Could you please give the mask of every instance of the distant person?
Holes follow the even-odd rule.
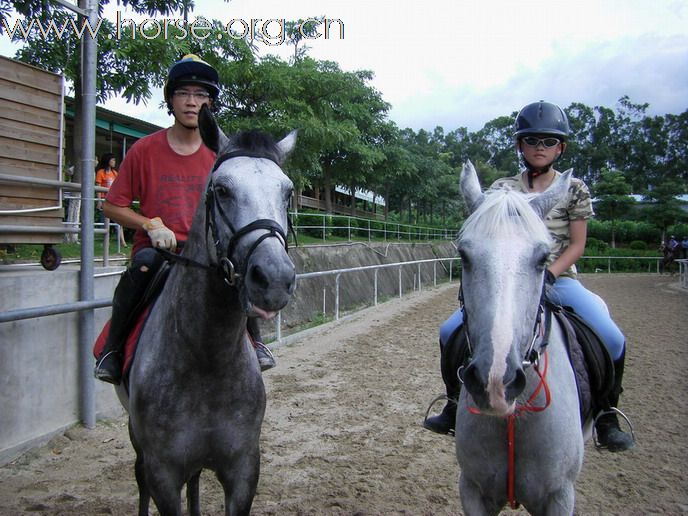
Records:
[[[673,256],[677,256],[677,252],[679,248],[679,243],[676,239],[674,235],[671,235],[671,236],[667,244],[668,249],[675,255]]]
[[[116,168],[116,159],[114,154],[110,153],[103,154],[96,167],[95,185],[101,187],[110,189],[118,175]],[[103,207],[103,202],[106,194],[103,192],[97,192],[96,196],[98,200],[96,205],[97,215],[97,222],[103,222],[104,218],[102,213]],[[119,243],[126,248],[127,246],[122,227],[117,228]]]
[[[688,236],[684,236],[681,242],[681,258],[684,259],[688,259]]]

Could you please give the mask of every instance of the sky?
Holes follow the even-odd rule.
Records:
[[[370,70],[375,74],[371,83],[391,106],[389,116],[399,127],[431,130],[440,125],[447,132],[463,126],[474,132],[496,117],[511,114],[530,102],[543,99],[565,107],[576,101],[591,106],[616,107],[618,99],[627,94],[633,103],[649,103],[648,115],[679,114],[688,109],[688,3],[684,0],[481,0],[430,0],[426,1],[386,0],[230,0],[198,0],[189,21],[202,17],[233,23],[236,30],[256,19],[294,19],[322,16],[343,22],[344,36],[334,30],[309,45],[311,58],[337,61],[343,70]],[[106,108],[165,126],[171,121],[165,110],[159,109],[162,93],[158,89],[146,105],[131,105],[118,98],[105,103]],[[292,47],[259,43],[260,55],[276,54],[287,60]],[[121,16],[132,17],[113,1],[104,14],[114,22],[118,9]],[[0,54],[12,55],[5,33],[0,36]],[[277,22],[266,28],[276,33]]]

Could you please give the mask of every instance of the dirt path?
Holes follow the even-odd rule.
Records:
[[[265,375],[269,401],[262,436],[262,470],[253,515],[427,515],[460,514],[456,482],[458,473],[452,440],[423,430],[420,425],[428,401],[442,391],[438,370],[437,329],[456,304],[455,284],[390,302],[313,333],[307,339],[277,350],[278,368]],[[634,420],[638,447],[624,454],[598,453],[589,442],[584,467],[577,488],[577,514],[688,514],[688,433],[685,429],[688,411],[688,386],[685,330],[688,317],[688,292],[675,288],[676,279],[654,275],[587,275],[582,282],[605,298],[628,339],[627,377],[622,406]],[[137,491],[133,475],[133,452],[128,441],[125,418],[101,423],[92,431],[76,428],[0,469],[0,514],[90,515],[97,514],[130,515],[136,512]],[[202,484],[204,515],[223,515],[220,487],[211,475],[203,473]]]

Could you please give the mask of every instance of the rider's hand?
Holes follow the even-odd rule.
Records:
[[[141,226],[147,233],[152,243],[153,247],[165,249],[172,251],[176,250],[176,238],[174,232],[165,226],[159,216],[149,220]]]
[[[548,269],[546,269],[545,274],[545,281],[547,285],[552,286],[556,283],[556,278],[552,272]]]
[[[554,285],[556,281],[556,278],[552,272],[548,269],[546,269],[544,277],[544,288],[545,298],[550,301],[556,303],[554,296],[553,298],[554,290]]]

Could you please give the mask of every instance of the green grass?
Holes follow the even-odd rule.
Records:
[[[45,246],[38,244],[16,244],[10,245],[4,244],[0,244],[0,263],[4,264],[21,263],[30,263],[39,262]],[[80,258],[81,250],[81,243],[61,243],[52,245],[60,254],[63,260],[70,259]],[[128,256],[130,251],[131,247],[121,248],[122,253],[117,254],[117,238],[114,234],[110,239],[110,257],[117,257]],[[99,235],[95,237],[94,250],[94,257],[102,257],[103,253],[103,237]]]

